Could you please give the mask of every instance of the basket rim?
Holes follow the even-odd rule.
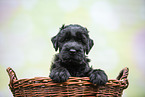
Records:
[[[50,79],[52,78],[46,77],[41,77],[27,78],[17,79],[17,78],[16,74],[12,68],[8,67],[7,70],[8,73],[10,78],[10,82],[9,84],[12,89],[15,84],[20,85],[22,84],[27,86],[29,84],[35,84],[35,86],[39,86],[40,84],[43,85],[51,86],[52,84],[52,86],[57,85],[76,85],[74,84],[81,85],[91,85],[98,86],[96,85],[95,85],[90,82],[89,81],[89,77],[69,77],[69,79],[65,82],[59,83],[55,83]],[[129,85],[127,77],[128,77],[128,74],[129,70],[126,66],[126,68],[122,69],[117,78],[118,79],[109,79],[107,83],[104,85],[107,86],[111,85],[116,86],[123,87],[123,89],[126,89],[128,86]]]

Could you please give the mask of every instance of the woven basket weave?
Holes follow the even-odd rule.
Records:
[[[58,83],[53,83],[51,79],[47,77],[37,77],[29,79],[22,79],[18,80],[16,75],[12,68],[7,68],[8,75],[9,73],[10,81],[9,86],[14,97],[86,97],[84,96],[91,97],[112,97],[116,96],[117,97],[121,97],[122,95],[123,90],[127,88],[129,84],[127,78],[129,69],[128,68],[124,68],[119,74],[117,78],[117,79],[110,80],[105,84],[107,85],[101,86],[93,85],[93,84],[89,82],[89,78],[87,77],[71,77],[66,81],[68,82]]]

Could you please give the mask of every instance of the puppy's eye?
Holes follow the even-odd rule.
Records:
[[[77,40],[80,42],[82,42],[82,40],[80,39]]]
[[[69,41],[69,38],[65,37],[67,38],[64,37],[60,39],[60,42],[64,42]]]
[[[85,44],[86,44],[86,38],[82,36],[83,37],[79,37],[78,36],[77,41],[82,43]]]

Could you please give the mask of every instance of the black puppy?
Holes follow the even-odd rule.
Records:
[[[55,55],[55,58],[53,64],[52,62],[50,77],[54,82],[63,82],[67,81],[68,78],[72,76],[73,77],[89,77],[91,82],[94,84],[100,85],[104,85],[108,80],[108,78],[104,71],[99,69],[92,69],[88,64],[90,60],[85,56],[85,52],[87,55],[91,49],[93,45],[93,40],[89,38],[88,31],[87,29],[79,25],[74,25],[70,24],[72,25],[66,25],[68,26],[63,25],[60,29],[59,33],[51,39],[51,40],[56,51],[57,51],[59,47],[59,53]]]

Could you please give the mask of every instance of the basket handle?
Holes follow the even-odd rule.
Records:
[[[9,67],[5,70],[7,71],[10,78],[10,87],[14,86],[13,85],[13,82],[17,80],[18,80],[16,75],[13,69]]]
[[[126,89],[128,87],[129,83],[127,78],[129,73],[129,70],[126,66],[125,68],[121,70],[121,71],[116,79],[118,80],[122,80],[123,82],[123,88]]]

